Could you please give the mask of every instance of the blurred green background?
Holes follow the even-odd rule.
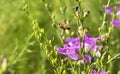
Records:
[[[56,35],[51,25],[52,23],[49,13],[55,14],[55,23],[57,24],[63,21],[63,19],[70,19],[70,27],[76,28],[75,24],[76,24],[73,13],[73,7],[77,5],[76,4],[75,0],[45,0],[45,2],[49,4],[47,9],[44,5],[42,1],[43,0],[0,0],[0,66],[2,63],[2,61],[5,57],[8,61],[8,66],[6,74],[45,74],[43,73],[50,74],[46,72],[47,71],[45,70],[49,70],[46,66],[47,61],[45,61],[45,57],[42,51],[40,50],[39,43],[33,36],[31,37],[30,38],[32,31],[33,33],[32,26],[32,20],[38,20],[39,24],[40,27],[45,29],[45,31],[49,39]],[[81,5],[84,11],[85,10],[87,9],[90,10],[90,15],[86,18],[84,22],[84,26],[91,28],[89,32],[91,36],[98,36],[98,28],[101,26],[103,14],[102,9],[102,4],[106,4],[107,2],[107,0],[83,0]],[[110,46],[110,52],[111,56],[113,56],[119,53],[120,53],[120,28],[118,28],[113,31],[113,36],[111,37]],[[111,65],[111,74],[117,74],[120,69],[120,59],[115,60],[117,61],[113,61],[113,62]],[[68,8],[64,16],[60,10],[61,5],[62,6],[66,6]],[[21,9],[25,6],[23,5],[27,5],[28,7],[27,9],[30,15],[27,15],[25,11]],[[16,57],[22,52],[23,50],[24,52],[25,53],[21,55],[17,62],[15,62]],[[117,0],[111,0],[111,3],[109,4],[113,5],[117,3]]]

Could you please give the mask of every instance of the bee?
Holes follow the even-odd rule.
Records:
[[[62,23],[59,23],[59,27],[63,29],[64,30],[70,30],[70,27],[69,27]]]

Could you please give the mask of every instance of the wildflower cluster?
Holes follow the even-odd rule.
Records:
[[[94,38],[92,38],[88,35],[90,34],[85,34],[84,37],[83,41],[80,39],[83,39],[79,37],[75,38],[67,38],[64,40],[68,43],[63,45],[65,46],[61,47],[58,47],[57,50],[59,53],[64,55],[68,57],[73,60],[80,60],[80,64],[90,63],[92,60],[93,58],[94,60],[94,56],[100,57],[101,55],[100,48],[101,50],[102,46],[97,45],[97,42],[101,40],[101,36]],[[79,54],[82,50],[82,48],[85,53]],[[92,70],[91,74],[95,74]],[[92,52],[92,54],[88,54],[91,52]],[[100,74],[102,73],[97,73]],[[103,73],[106,74],[108,73]]]
[[[4,30],[2,34],[2,32],[0,32],[0,36],[3,35],[0,39],[1,44],[2,47],[0,53],[0,74],[35,74],[119,74],[120,72],[119,59],[120,61],[120,44],[119,32],[120,22],[120,0],[117,4],[116,0],[40,0],[39,2],[31,0],[24,0],[21,4],[23,5],[13,6],[18,4],[13,3],[12,2],[12,6],[9,2],[11,8],[8,9],[12,9],[12,7],[17,7],[21,6],[19,10],[20,10],[26,14],[26,15],[18,16],[18,17],[12,15],[12,14],[8,17],[12,17],[14,18],[7,22],[8,26],[6,29],[3,25],[0,29]],[[3,24],[7,21],[6,16],[2,15],[0,23]],[[2,4],[3,6],[2,10],[5,10],[4,6],[4,0],[3,0]],[[18,1],[17,3],[21,2],[21,0],[15,0]],[[9,12],[3,11],[5,14]],[[27,33],[31,33],[28,36],[27,35],[26,37]],[[101,7],[101,10],[100,8],[98,13],[98,8]],[[15,26],[11,25],[13,22]],[[5,6],[5,7],[9,7],[10,6]],[[26,17],[23,19],[23,16]],[[34,11],[39,10],[36,12]],[[14,14],[17,15],[18,13]],[[22,18],[20,21],[21,16]],[[27,26],[23,25],[26,24]],[[20,14],[22,14],[21,11]],[[95,8],[95,13],[94,11]],[[5,37],[6,39],[3,38]]]
[[[104,44],[98,45],[98,41],[99,43],[101,40],[101,43],[103,39],[104,40],[104,36],[102,36],[102,35],[95,38],[94,37],[90,37],[88,33],[88,32],[83,33],[84,31],[79,32],[78,30],[78,32],[81,34],[77,37],[75,38],[66,37],[65,40],[66,43],[62,46],[64,47],[60,46],[57,49],[58,53],[66,56],[71,59],[75,61],[79,61],[77,62],[82,66],[86,64],[89,64],[89,68],[90,67],[92,68],[86,73],[93,74],[108,74],[108,72],[103,69],[101,68],[103,67],[99,68],[91,65],[94,65],[92,64],[97,63],[103,65],[102,61],[103,61],[104,56],[105,58],[105,53],[108,52],[104,50],[106,49],[105,47],[107,44],[108,43]],[[104,8],[105,14],[109,15],[108,16],[112,15],[112,17],[107,21],[110,22],[109,26],[107,27],[110,28],[115,27],[119,27],[120,25],[120,21],[117,17],[119,16],[120,16],[120,7],[119,7],[116,9],[115,9],[111,6],[108,6],[108,7],[105,5],[103,5],[103,10]],[[102,27],[102,28],[106,27],[104,25],[105,23],[104,22],[108,22],[104,19],[106,18],[104,18]],[[109,29],[108,33],[108,37],[105,40],[106,41],[107,41],[109,36],[110,36],[111,31]],[[76,15],[79,16],[79,12],[80,13],[78,9],[78,8],[77,6]],[[84,12],[84,13],[82,18],[86,18],[86,12]],[[113,14],[114,10],[116,10],[117,11],[115,15],[114,16],[114,12]],[[87,11],[87,15],[88,17],[88,13]],[[114,18],[115,16],[116,16],[116,18]],[[111,26],[110,24],[111,24],[113,25]],[[99,63],[97,62],[100,61]],[[104,31],[103,33],[105,33]],[[95,69],[97,68],[97,70]],[[82,27],[81,28],[82,30]],[[82,35],[84,36],[81,36]]]
[[[103,47],[101,46],[96,45],[96,42],[102,39],[100,38],[102,37],[93,38],[89,38],[91,37],[87,34],[85,34],[84,39],[83,41],[79,40],[82,39],[80,37],[76,38],[66,38],[66,42],[68,42],[68,44],[65,44],[64,47],[58,47],[57,50],[59,53],[65,55],[74,60],[76,60],[80,59],[80,56],[76,53],[78,52],[82,49],[84,49],[85,52],[92,51],[96,53],[94,55],[101,57],[99,56],[101,55],[99,50]],[[86,62],[88,62],[92,60],[92,57],[90,55],[86,54],[85,56]]]
[[[109,70],[105,67],[110,63],[108,63],[111,58],[109,55],[108,50],[108,41],[110,37],[110,35],[114,27],[119,27],[120,25],[119,19],[116,17],[120,16],[120,7],[119,7],[116,9],[113,7],[108,4],[110,4],[110,0],[108,0],[108,1],[107,5],[103,5],[104,12],[104,16],[102,20],[104,22],[100,25],[99,29],[100,27],[99,35],[98,33],[97,37],[91,37],[88,29],[86,29],[90,27],[89,26],[85,27],[83,22],[84,22],[87,17],[89,16],[90,12],[89,10],[84,10],[81,8],[81,4],[82,0],[76,0],[77,5],[74,7],[73,8],[74,23],[77,27],[75,31],[70,25],[70,20],[73,20],[70,18],[65,18],[65,14],[67,10],[67,6],[61,6],[60,10],[64,16],[63,21],[58,23],[55,22],[56,18],[55,20],[56,15],[54,14],[50,14],[50,11],[49,14],[51,16],[52,22],[52,26],[55,30],[58,36],[61,46],[60,45],[56,45],[54,46],[54,50],[50,50],[51,49],[53,49],[52,41],[50,42],[48,46],[46,46],[46,51],[47,57],[49,61],[53,67],[54,68],[54,72],[60,74],[108,74],[109,72]],[[46,6],[48,4],[44,4],[48,10],[48,6]],[[114,14],[114,10],[117,11],[115,15]],[[47,50],[48,48],[49,50]],[[52,46],[49,46],[50,45]]]

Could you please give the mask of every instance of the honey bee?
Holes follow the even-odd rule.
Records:
[[[59,23],[59,27],[63,29],[64,30],[70,30],[70,27],[69,27],[62,23]]]

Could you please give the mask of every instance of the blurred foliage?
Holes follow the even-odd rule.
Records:
[[[75,0],[44,0],[46,4],[47,3],[48,3],[48,7],[47,9],[42,1],[43,0],[0,0],[0,64],[4,58],[7,58],[9,63],[8,69],[8,73],[5,74],[9,74],[9,72],[13,74],[43,74],[46,72],[46,68],[49,70],[46,65],[45,57],[43,52],[40,49],[39,44],[32,34],[33,30],[32,29],[32,22],[33,20],[37,20],[39,22],[39,26],[40,28],[44,28],[47,36],[50,40],[53,36],[57,37],[57,35],[55,31],[52,26],[52,20],[50,16],[54,16],[49,14],[50,13],[51,13],[55,15],[55,24],[59,24],[60,23],[65,19],[69,19],[70,21],[69,27],[73,27],[73,31],[78,26],[74,25],[76,24],[73,14],[73,10],[74,6],[77,6]],[[102,8],[102,4],[106,4],[107,0],[82,0],[82,2],[81,6],[83,9],[84,10],[90,10],[90,15],[86,18],[84,22],[84,26],[91,28],[89,32],[91,36],[98,36],[98,29],[100,26],[102,22],[103,13]],[[113,33],[113,36],[111,37],[110,46],[111,44],[110,52],[111,56],[115,56],[116,54],[120,53],[120,38],[119,40],[120,34],[120,28],[116,28]],[[118,60],[114,61],[113,64],[111,62],[111,69],[112,73],[110,74],[117,74],[117,71],[120,71],[120,61],[119,56]],[[24,53],[22,54],[17,62],[13,63],[18,55],[18,54],[22,52],[24,49]],[[64,15],[60,9],[62,7],[66,7],[67,9]],[[28,15],[24,10],[24,6],[26,5],[28,6],[27,11]],[[110,4],[114,4],[118,1],[116,0],[112,0]],[[59,44],[58,41],[60,40],[56,39],[56,43]]]

